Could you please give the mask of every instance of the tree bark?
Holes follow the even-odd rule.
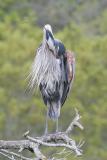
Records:
[[[41,146],[48,147],[57,147],[64,148],[64,149],[61,153],[61,154],[65,153],[64,154],[69,152],[70,154],[73,152],[78,156],[82,155],[82,151],[81,148],[84,142],[80,142],[79,144],[76,144],[75,140],[71,139],[70,136],[71,138],[70,134],[75,126],[81,128],[79,129],[83,129],[83,127],[80,123],[79,121],[81,117],[78,113],[77,109],[76,111],[76,115],[72,122],[71,123],[68,127],[65,132],[61,132],[50,134],[45,135],[45,136],[38,137],[32,138],[34,137],[29,136],[29,132],[28,130],[25,134],[24,132],[24,136],[26,139],[14,141],[10,141],[0,140],[0,153],[1,155],[6,157],[11,160],[19,159],[26,160],[32,160],[34,159],[25,157],[20,154],[24,149],[28,150],[32,152],[34,152],[36,158],[34,160],[58,160],[54,157],[51,157],[51,159],[47,157],[42,153],[40,148]],[[11,149],[17,149],[18,151],[18,153],[13,152],[9,151]],[[68,151],[65,151],[66,150]]]

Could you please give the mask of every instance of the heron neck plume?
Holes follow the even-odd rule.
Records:
[[[48,87],[52,87],[53,80],[55,82],[59,82],[61,77],[60,65],[59,60],[55,58],[55,57],[48,48],[47,46],[42,45],[37,51],[36,58],[35,56],[34,62],[32,66],[31,75],[31,88],[32,88],[37,85],[38,87],[40,84],[41,83],[45,83]]]

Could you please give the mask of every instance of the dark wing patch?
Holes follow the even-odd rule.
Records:
[[[60,41],[57,39],[55,39],[54,42],[55,47],[59,50],[57,50],[58,53],[57,54],[58,58],[62,56],[64,56],[66,48],[65,50],[65,48],[64,44]]]
[[[43,98],[45,104],[47,105],[47,102],[56,101],[58,101],[60,98],[59,90],[59,86],[58,82],[55,82],[53,83],[55,90],[52,90],[46,87],[48,86],[44,83],[42,85],[41,83],[39,87]]]
[[[73,53],[69,51],[67,51],[66,54],[66,56],[65,56],[63,61],[64,65],[64,73],[62,74],[65,74],[65,78],[66,77],[63,83],[63,93],[61,99],[61,105],[63,105],[64,104],[70,89],[74,78],[75,70],[75,59]]]

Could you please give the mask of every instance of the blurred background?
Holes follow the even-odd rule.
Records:
[[[76,74],[71,94],[70,95],[61,111],[60,124],[60,130],[63,131],[68,126],[75,114],[75,108],[77,108],[82,116],[82,123],[85,128],[83,132],[78,129],[74,130],[72,135],[79,143],[79,140],[85,140],[85,143],[83,147],[84,153],[81,158],[77,158],[72,155],[67,159],[72,160],[80,159],[85,160],[107,160],[107,0],[0,0],[0,139],[21,139],[23,134],[26,130],[30,130],[32,135],[42,135],[44,131],[46,108],[44,105],[39,92],[35,92],[33,95],[27,94],[26,89],[28,85],[27,77],[29,73],[31,65],[35,56],[35,51],[42,40],[42,29],[44,25],[48,23],[51,24],[56,37],[65,43],[66,48],[75,52],[76,62]],[[54,124],[50,120],[49,124],[50,132],[54,132]],[[55,152],[52,149],[51,152]]]

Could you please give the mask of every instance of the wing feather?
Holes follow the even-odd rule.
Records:
[[[66,78],[64,80],[62,86],[63,84],[63,90],[62,88],[63,91],[61,99],[61,105],[63,105],[64,104],[68,94],[70,90],[74,79],[75,71],[75,59],[74,55],[71,51],[67,51],[65,55],[66,55],[64,58],[63,62],[64,66],[64,73]]]

